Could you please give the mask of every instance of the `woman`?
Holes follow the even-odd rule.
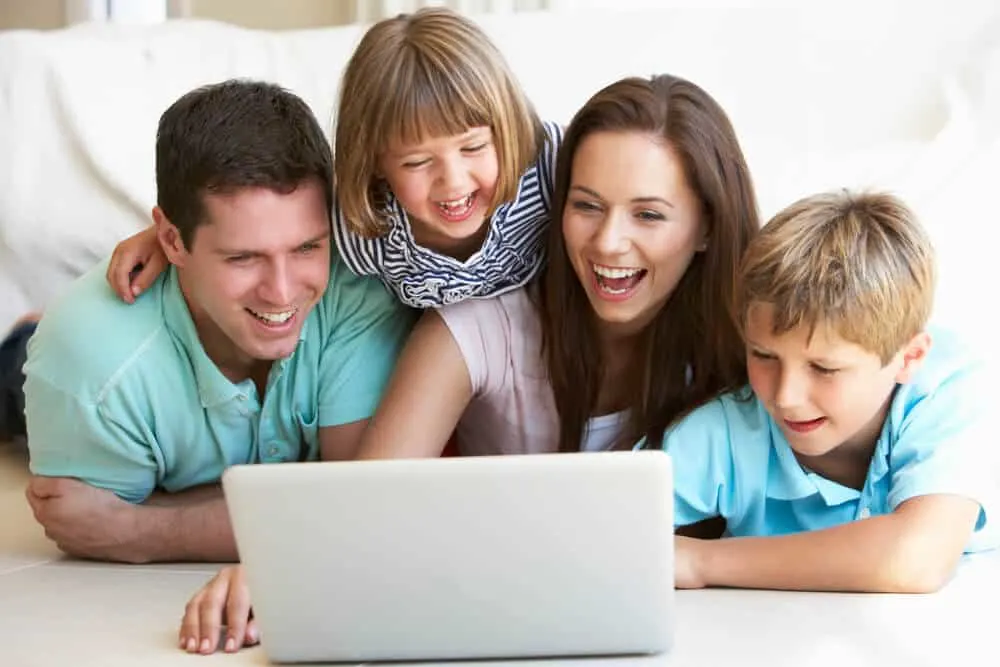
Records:
[[[728,118],[718,104],[698,86],[676,77],[661,75],[648,80],[630,77],[606,87],[588,101],[568,126],[557,165],[553,207],[561,222],[550,226],[547,264],[537,284],[492,299],[467,301],[424,313],[407,342],[389,386],[360,446],[360,459],[438,456],[454,431],[461,454],[499,454],[627,448],[643,437],[659,442],[667,425],[709,398],[746,383],[743,345],[730,313],[739,258],[759,224],[749,171]],[[211,653],[216,645],[224,609],[228,620],[226,651],[258,640],[257,629],[249,618],[249,596],[240,566],[224,569],[188,603],[180,635],[183,649]]]

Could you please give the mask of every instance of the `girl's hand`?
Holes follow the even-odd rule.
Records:
[[[151,225],[145,229],[120,242],[115,248],[111,257],[105,277],[116,294],[128,303],[133,303],[136,297],[149,287],[153,282],[167,267],[167,259],[158,241],[155,226]]]

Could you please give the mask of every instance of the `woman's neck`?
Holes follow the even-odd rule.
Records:
[[[599,330],[599,340],[603,367],[601,387],[598,394],[597,415],[609,414],[629,408],[634,393],[635,385],[639,380],[636,376],[634,359],[641,350],[641,334],[630,334],[601,326]]]

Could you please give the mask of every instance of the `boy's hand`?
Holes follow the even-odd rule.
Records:
[[[675,587],[679,589],[689,589],[704,588],[707,584],[703,576],[704,541],[699,539],[681,536],[675,536]]]

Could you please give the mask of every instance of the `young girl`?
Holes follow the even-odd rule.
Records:
[[[344,262],[356,274],[378,276],[405,304],[418,308],[431,308],[468,299],[490,297],[515,289],[532,279],[543,263],[545,227],[548,219],[555,158],[562,134],[558,124],[542,124],[501,54],[478,25],[444,8],[426,8],[376,23],[367,31],[346,67],[341,84],[334,142],[334,171],[337,200],[334,207],[334,236]],[[108,280],[125,301],[133,301],[166,266],[151,226],[117,245],[108,269]]]
[[[553,208],[560,223],[549,228],[548,261],[537,284],[493,299],[473,300],[425,312],[408,340],[385,395],[362,440],[360,458],[437,456],[456,427],[462,454],[498,454],[593,450],[630,446],[643,436],[659,441],[667,424],[721,391],[742,386],[746,381],[743,345],[731,314],[739,259],[759,226],[753,189],[743,155],[725,113],[703,89],[676,77],[658,76],[651,79],[624,79],[595,94],[573,119],[559,160]],[[211,652],[216,645],[224,609],[228,619],[227,649],[259,639],[253,621],[248,624],[249,596],[241,567],[225,568],[190,601],[180,633],[181,646],[190,651]]]

